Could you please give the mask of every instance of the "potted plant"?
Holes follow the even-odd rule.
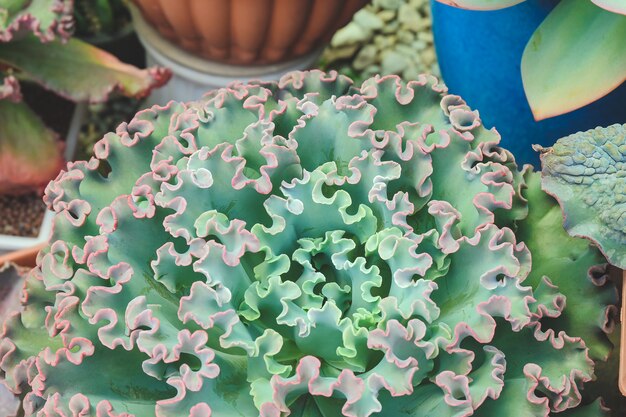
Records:
[[[499,134],[483,127],[476,113],[431,76],[403,83],[398,77],[373,77],[357,87],[346,77],[314,71],[290,73],[278,82],[239,83],[207,94],[201,101],[148,108],[96,145],[96,158],[74,164],[46,189],[46,201],[56,213],[53,237],[26,280],[23,310],[6,319],[0,346],[0,383],[16,395],[14,413],[101,416],[122,414],[145,417],[214,416],[400,417],[470,415],[607,416],[600,399],[581,390],[594,380],[605,382],[593,367],[608,357],[612,347],[608,339],[617,292],[606,278],[602,255],[585,240],[571,237],[562,229],[559,205],[540,189],[540,175],[527,168],[520,172],[511,154],[499,146]]]
[[[155,93],[151,98],[152,102],[164,104],[171,99],[186,101],[198,98],[206,91],[224,86],[235,80],[242,79],[277,80],[288,71],[313,68],[322,49],[340,27],[348,23],[353,14],[366,4],[368,0],[231,0],[203,1],[138,0],[131,2],[138,7],[132,9],[136,30],[147,51],[148,62],[166,66],[175,72],[172,81],[165,89]]]
[[[80,125],[83,106],[78,106],[72,115],[73,102],[82,103],[104,102],[112,92],[140,97],[167,81],[170,72],[162,69],[141,70],[121,62],[109,54],[70,36],[72,25],[72,13],[71,2],[63,3],[53,0],[40,2],[18,1],[9,8],[0,6],[0,15],[4,17],[0,22],[0,78],[4,81],[0,87],[0,195],[11,195],[41,192],[47,183],[56,176],[66,159],[70,159]],[[30,246],[47,238],[50,229],[42,229],[29,239],[0,234],[0,250],[11,250]],[[57,132],[45,124],[52,121],[61,132]],[[43,218],[42,225],[50,225],[50,216]],[[11,211],[13,204],[3,201],[3,206]],[[64,143],[59,140],[59,133],[69,139]],[[3,222],[7,223],[7,211],[2,214]],[[33,88],[32,83],[44,88],[40,89]],[[55,94],[46,93],[43,89],[49,90]],[[63,97],[60,101],[54,95]]]
[[[74,16],[76,24],[75,36],[114,55],[123,62],[129,63],[141,68],[145,67],[145,53],[135,33],[130,13],[125,0],[74,0]]]
[[[610,263],[623,271],[624,278],[626,278],[626,189],[624,179],[626,175],[626,152],[624,148],[626,136],[626,125],[617,124],[606,128],[601,127],[585,132],[581,132],[558,140],[554,146],[546,149],[539,147],[543,169],[542,188],[558,200],[565,216],[564,227],[570,235],[588,239],[600,248]],[[622,392],[626,397],[626,326],[624,322],[626,311],[626,285],[623,285],[622,302],[622,349],[619,384]]]
[[[487,125],[498,127],[505,143],[522,162],[538,163],[537,154],[532,151],[531,144],[551,145],[556,139],[575,132],[626,121],[626,69],[626,17],[623,2],[604,0],[506,0],[500,1],[478,0],[441,1],[471,10],[458,9],[433,0],[432,7],[435,42],[443,78],[452,91],[463,96],[473,105],[481,109],[481,117]]]

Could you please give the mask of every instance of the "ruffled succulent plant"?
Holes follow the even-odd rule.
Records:
[[[594,378],[594,361],[606,359],[612,347],[606,336],[616,297],[614,287],[607,285],[601,255],[584,240],[571,238],[562,230],[559,206],[539,188],[539,177],[527,169],[519,173],[511,154],[498,146],[499,134],[482,126],[478,114],[430,76],[406,83],[394,76],[369,78],[357,89],[348,78],[316,71],[286,75],[279,83],[236,83],[189,104],[174,103],[145,110],[96,144],[94,159],[70,164],[47,189],[45,199],[56,213],[53,237],[27,278],[22,308],[7,319],[0,345],[0,383],[16,395],[12,411],[19,416],[299,417],[536,416],[605,416],[609,413],[596,398],[582,398],[583,385]]]
[[[130,96],[142,97],[168,80],[170,71],[156,68],[141,70],[121,62],[111,55],[79,40],[70,38],[73,27],[72,0],[17,0],[0,3],[0,81],[0,145],[0,193],[17,193],[43,189],[64,165],[61,145],[58,140],[58,134],[47,127],[41,119],[23,100],[18,81],[33,82],[69,100],[95,103],[106,101],[110,93],[115,92]]]
[[[17,36],[33,33],[43,41],[53,41],[56,37],[66,40],[70,37],[73,30],[74,23],[72,15],[73,5],[73,0],[41,0],[37,1],[25,0],[16,0],[9,2],[4,2],[0,8],[0,42],[8,42]]]
[[[542,188],[548,193],[558,200],[564,215],[563,226],[571,236],[587,238],[600,248],[610,263],[622,270],[626,270],[626,125],[617,124],[606,128],[601,127],[585,132],[580,132],[558,140],[554,146],[549,148],[537,148],[541,151],[542,173]],[[617,385],[619,362],[614,358],[608,363],[610,367],[601,366],[605,372],[612,373],[613,385]],[[626,397],[620,394],[610,399],[614,407],[626,410]],[[626,392],[626,377],[622,369],[619,382],[622,392]],[[625,340],[626,330],[622,328],[622,340]]]

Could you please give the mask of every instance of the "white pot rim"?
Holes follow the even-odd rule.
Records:
[[[7,252],[16,250],[25,249],[46,242],[50,238],[52,227],[53,218],[55,213],[46,209],[39,233],[37,237],[27,237],[7,235],[0,234],[0,252],[5,251]]]

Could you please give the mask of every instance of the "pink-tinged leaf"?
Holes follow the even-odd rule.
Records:
[[[45,125],[37,115],[23,102],[16,103],[8,100],[0,100],[0,193],[7,193],[16,194],[43,189],[51,179],[54,179],[65,163],[62,157],[62,146],[57,140],[57,135]]]
[[[626,80],[626,16],[609,12],[596,6],[587,0],[570,0],[560,2],[535,32],[528,43],[524,52],[521,69],[525,91],[536,121],[566,113],[577,109],[595,101],[612,91]]]
[[[101,102],[106,100],[111,92],[117,91],[125,95],[140,98],[146,96],[152,89],[160,86],[169,80],[171,73],[165,68],[151,68],[143,70],[122,62],[112,55],[77,39],[71,39],[66,43],[55,41],[43,44],[34,35],[22,39],[0,45],[0,62],[14,68],[20,72],[20,76],[36,82],[62,96],[75,101]]]
[[[441,3],[449,5],[454,7],[472,10],[483,10],[481,11],[497,10],[510,7],[526,1],[527,0],[436,0]]]
[[[50,41],[58,37],[65,40],[70,37],[74,27],[73,10],[73,0],[12,0],[0,2],[0,42],[8,42],[12,40],[18,35],[29,32],[34,34],[43,41]]]
[[[626,0],[592,0],[596,5],[605,9],[612,12],[621,14],[626,15]]]
[[[3,82],[0,86],[0,100],[8,99],[14,102],[21,101],[22,98],[19,84],[16,78],[12,76],[7,76],[9,77],[4,78]]]
[[[0,264],[0,328],[12,313],[21,310],[21,294],[25,278],[16,267],[16,265],[10,263]],[[8,398],[2,384],[0,384],[0,411],[3,411],[2,407]]]

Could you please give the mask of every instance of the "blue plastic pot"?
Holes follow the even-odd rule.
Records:
[[[559,0],[530,0],[513,7],[496,11],[482,12],[459,9],[431,0],[435,44],[443,79],[452,93],[462,96],[472,108],[478,109],[484,124],[488,127],[496,127],[502,137],[502,145],[512,151],[519,163],[532,163],[538,167],[539,161],[538,155],[532,149],[532,144],[551,145],[558,139],[573,133],[616,123],[626,123],[626,83],[603,98],[579,110],[538,122],[534,120],[523,89],[520,68],[522,53],[533,32],[556,5]]]

